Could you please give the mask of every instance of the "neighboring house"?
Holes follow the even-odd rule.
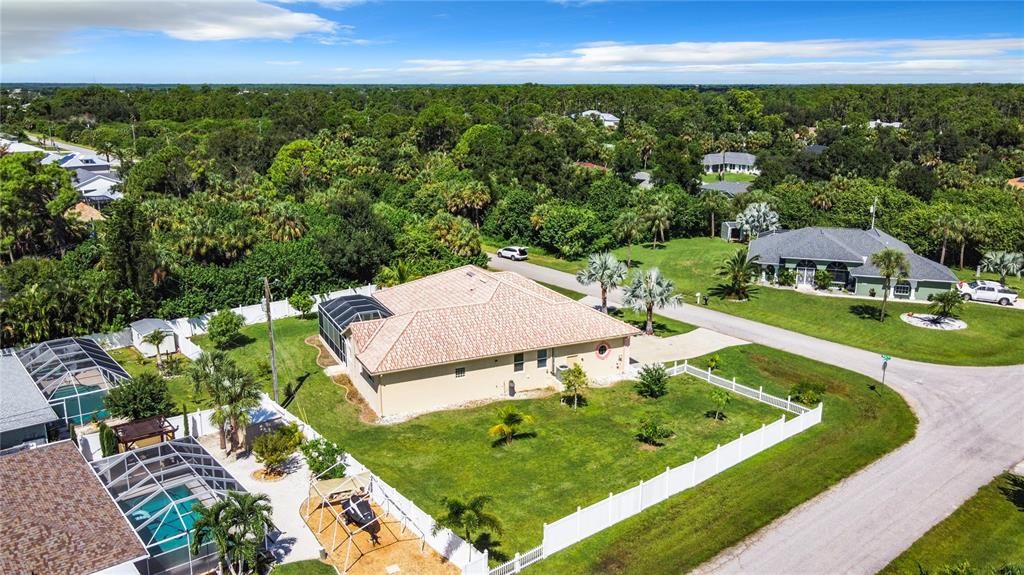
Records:
[[[105,218],[99,210],[89,204],[80,201],[67,211],[74,213],[78,220],[88,223],[106,220]]]
[[[642,189],[650,189],[654,187],[652,176],[649,172],[643,171],[635,173],[632,177],[633,181],[637,182],[638,187]]]
[[[45,153],[44,149],[28,144],[3,138],[0,138],[0,149],[3,149],[7,154],[20,153]]]
[[[90,175],[76,179],[74,186],[83,200],[94,206],[100,207],[116,200],[123,198],[123,194],[119,190],[121,180],[113,173],[94,173],[81,170],[76,170]]]
[[[82,425],[94,419],[105,419],[108,414],[102,402],[109,389],[130,378],[129,374],[94,341],[86,338],[64,338],[40,343],[17,351],[15,355],[62,422],[71,425]]]
[[[825,152],[828,148],[828,146],[820,144],[812,144],[805,147],[803,151],[805,153],[817,156]]]
[[[845,228],[809,227],[796,230],[783,230],[762,234],[750,243],[749,257],[758,256],[762,281],[776,281],[780,270],[784,268],[795,270],[798,286],[814,286],[814,273],[822,270],[831,273],[834,286],[841,287],[856,295],[882,297],[883,280],[878,271],[869,261],[872,255],[886,248],[894,248],[906,254],[910,264],[909,278],[898,282],[893,278],[892,297],[913,300],[924,300],[931,296],[951,289],[958,281],[956,276],[945,266],[916,254],[904,243],[877,229],[866,230]]]
[[[507,397],[521,391],[557,387],[559,370],[578,363],[593,378],[611,378],[624,373],[628,367],[630,338],[640,330],[511,272],[489,272],[474,266],[465,266],[375,292],[372,296],[344,296],[319,304],[320,335],[328,350],[344,365],[351,380],[373,410],[381,417],[431,411],[472,401]]]
[[[868,122],[868,127],[872,129],[881,128],[902,128],[902,122],[897,121],[891,122],[887,122],[880,120],[876,119]]]
[[[605,166],[594,163],[593,162],[577,161],[576,164],[578,166],[587,169],[594,169],[602,171],[609,171],[609,169]]]
[[[40,161],[43,165],[54,163],[65,169],[73,171],[80,169],[86,170],[92,172],[110,172],[112,167],[111,163],[94,154],[90,154],[75,152],[70,152],[66,153],[50,153]]]
[[[590,117],[598,120],[607,128],[616,128],[620,122],[620,118],[612,114],[603,112],[596,110],[587,110],[578,114],[578,117]]]
[[[159,331],[165,335],[158,349],[162,355],[171,354],[177,351],[177,342],[175,333],[170,324],[165,320],[153,318],[145,318],[131,323],[130,327],[132,338],[133,346],[143,357],[154,357],[157,353],[156,346],[144,342],[143,338],[154,331]]]
[[[748,182],[740,182],[721,181],[717,182],[713,182],[703,183],[701,187],[704,190],[710,190],[719,191],[732,198],[733,198],[740,194],[747,192],[751,184]]]
[[[80,451],[68,440],[0,456],[0,507],[3,511],[3,519],[0,523],[0,573],[12,574],[138,575],[135,562],[147,559],[148,554],[142,542]],[[144,496],[150,493],[137,492]]]
[[[16,356],[0,356],[0,452],[22,446],[46,444],[48,440],[48,427],[57,423],[59,418]]]
[[[742,152],[719,152],[704,155],[702,163],[705,173],[740,173],[758,175],[760,172],[755,166],[757,158],[755,155]]]

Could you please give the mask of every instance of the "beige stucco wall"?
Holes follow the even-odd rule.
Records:
[[[513,381],[517,392],[553,387],[559,385],[552,374],[556,366],[579,362],[591,378],[603,378],[622,373],[628,364],[629,354],[629,337],[606,342],[610,351],[603,357],[597,357],[596,350],[601,341],[553,349],[550,353],[546,368],[537,368],[537,350],[524,352],[524,371],[514,372],[514,355],[499,356],[374,376],[372,383],[359,376],[360,367],[358,361],[351,362],[350,373],[353,383],[380,416],[424,412],[471,401],[508,397],[509,381]],[[466,368],[465,377],[455,378],[456,368]]]

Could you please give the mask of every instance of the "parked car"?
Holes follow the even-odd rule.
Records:
[[[971,301],[971,300],[995,303],[1006,306],[1012,305],[1018,298],[1017,292],[998,282],[985,280],[979,280],[968,282],[960,282],[957,286],[962,298],[966,301]]]
[[[523,261],[528,259],[527,248],[515,246],[510,246],[499,249],[496,255],[500,258],[504,258],[516,261]]]

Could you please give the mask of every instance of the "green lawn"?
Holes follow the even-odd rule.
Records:
[[[638,399],[628,384],[590,391],[590,405],[574,412],[553,397],[519,401],[516,406],[537,417],[536,436],[517,441],[509,447],[492,447],[485,433],[499,404],[427,415],[399,425],[377,426],[362,424],[354,407],[344,401],[342,389],[332,384],[315,363],[315,350],[302,342],[317,331],[315,320],[288,319],[274,322],[281,382],[303,383],[289,409],[350,452],[429,513],[438,513],[440,497],[485,494],[495,497],[493,510],[505,521],[502,550],[508,553],[529,549],[540,542],[543,524],[664,470],[665,466],[675,466],[782,415],[778,410],[737,398],[727,409],[728,423],[717,423],[702,414],[711,407],[708,385],[694,380],[674,379],[668,396],[655,401]],[[758,346],[721,350],[722,374],[784,396],[796,382],[807,378],[828,383],[825,424],[808,433],[816,440],[797,438],[800,448],[789,442],[738,468],[756,467],[756,473],[743,472],[743,492],[758,484],[753,499],[766,507],[751,506],[746,497],[715,503],[718,508],[736,504],[727,525],[705,526],[713,531],[725,529],[727,534],[706,542],[696,532],[691,535],[718,550],[908,439],[914,431],[914,418],[896,394],[869,391],[870,380],[828,366]],[[657,451],[645,451],[632,437],[638,419],[656,415],[677,434]],[[243,329],[253,341],[228,353],[250,368],[267,354],[266,330],[257,325]],[[701,519],[699,513],[686,521]]]
[[[718,174],[712,174],[704,173],[701,180],[705,183],[711,183],[720,181],[739,182],[753,182],[757,176],[749,174],[735,173],[728,173],[724,174],[724,179],[720,179]]]
[[[960,317],[970,326],[964,331],[943,332],[913,327],[899,320],[899,314],[910,311],[921,312],[926,309],[922,304],[891,303],[885,323],[875,320],[881,300],[850,299],[816,296],[783,289],[761,288],[757,296],[749,302],[712,300],[709,308],[840,343],[908,359],[953,365],[1008,365],[1024,363],[1024,346],[1012,344],[1024,339],[1024,312],[992,305],[970,304],[964,306]],[[675,239],[656,250],[646,246],[633,248],[633,258],[643,267],[656,266],[676,282],[677,291],[692,303],[695,292],[706,293],[717,281],[714,269],[742,245],[706,238]],[[614,250],[621,259],[627,258],[627,248]],[[537,264],[548,265],[547,258],[530,258]],[[561,262],[559,269],[578,264],[574,262]]]
[[[275,566],[272,571],[272,575],[338,575],[338,571],[332,566],[317,560],[306,560]]]
[[[979,571],[997,567],[1007,563],[1024,564],[1024,477],[1008,474],[1003,474],[979,489],[977,493],[951,515],[931,529],[907,550],[881,571],[881,575],[918,575],[920,566],[929,571],[945,566],[967,562]]]
[[[615,575],[662,573],[685,573],[863,467],[912,438],[917,421],[908,407],[894,392],[873,388],[873,381],[853,373],[757,345],[750,345],[720,350],[722,374],[752,386],[764,385],[766,391],[784,396],[792,384],[805,379],[826,384],[824,422],[743,463],[628,520],[610,528],[527,569],[527,574],[580,575],[596,573]]]
[[[179,409],[186,404],[189,411],[207,407],[204,397],[193,397],[192,388],[183,372],[189,362],[188,358],[180,354],[175,354],[167,360],[173,362],[176,366],[166,379],[170,393],[175,405]],[[155,373],[157,370],[155,358],[144,358],[132,347],[109,350],[110,355],[133,377],[147,371]]]
[[[971,281],[978,279],[976,270],[968,268],[950,268],[962,281]],[[1024,296],[1024,279],[1009,275],[1006,279],[1006,285],[1015,290],[1022,296]],[[1000,280],[998,274],[987,272],[983,272],[979,279],[994,281]]]

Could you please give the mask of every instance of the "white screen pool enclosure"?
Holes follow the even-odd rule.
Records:
[[[193,438],[185,437],[116,455],[91,463],[99,479],[141,539],[151,557],[137,564],[142,575],[194,575],[216,569],[217,549],[211,544],[204,545],[198,554],[191,554],[191,530],[196,518],[191,507],[197,503],[208,506],[223,498],[231,491],[245,492],[244,488]]]
[[[94,341],[84,338],[63,338],[34,345],[17,352],[17,357],[57,414],[69,424],[80,425],[95,419],[102,419],[108,416],[103,404],[103,399],[109,389],[130,378],[129,374]]]

